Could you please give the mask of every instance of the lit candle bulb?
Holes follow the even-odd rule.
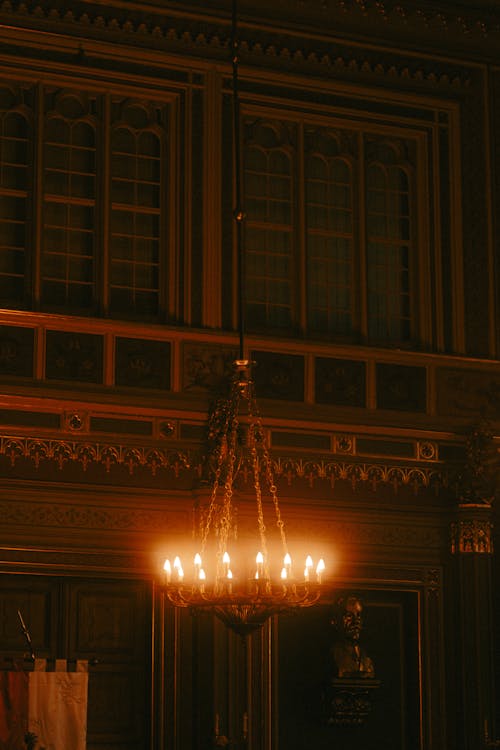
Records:
[[[229,566],[230,562],[230,557],[226,550],[223,555],[222,561],[223,563],[225,575],[228,577]]]
[[[176,556],[174,560],[173,567],[177,572],[177,576],[179,581],[183,580],[184,574],[181,562],[179,556]]]
[[[310,579],[310,574],[312,570],[313,566],[313,562],[312,557],[308,555],[305,562],[304,577],[305,581],[309,581]]]
[[[205,572],[203,568],[200,568],[199,571],[198,575],[199,583],[199,587],[201,592],[204,592],[206,576]]]
[[[325,564],[323,559],[321,558],[318,562],[316,569],[317,580],[318,584],[322,582],[322,575],[325,569]]]
[[[227,569],[227,587],[228,593],[232,594],[232,581],[233,575],[231,569]]]
[[[281,571],[281,578],[282,580],[286,580],[288,577],[288,575],[286,567],[283,567]]]
[[[287,552],[284,557],[284,567],[287,573],[287,577],[290,575],[292,562],[290,554]]]
[[[198,576],[198,574],[201,568],[202,562],[202,561],[201,557],[199,553],[196,553],[194,557],[195,575]]]
[[[170,583],[171,577],[171,565],[169,559],[166,559],[163,566],[165,573],[166,580],[167,584]]]
[[[259,551],[256,556],[256,559],[257,569],[255,578],[258,579],[262,577],[263,571],[263,566],[264,560],[262,552]]]

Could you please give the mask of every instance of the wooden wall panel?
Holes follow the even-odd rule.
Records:
[[[22,633],[17,610],[21,611],[31,635],[36,656],[49,659],[49,669],[55,658],[66,658],[72,664],[78,659],[87,659],[89,663],[89,694],[87,740],[88,750],[145,750],[149,745],[150,732],[151,674],[150,644],[151,632],[149,597],[146,585],[139,581],[107,581],[46,576],[4,575],[0,578],[0,666],[4,669],[23,666],[28,670],[32,668],[26,642]]]
[[[338,750],[349,750],[355,746],[368,750],[419,750],[422,746],[421,712],[420,699],[421,677],[419,662],[418,592],[406,591],[369,591],[357,592],[364,605],[364,624],[360,643],[375,665],[375,678],[381,684],[374,692],[373,705],[364,723],[358,726],[340,726],[328,724],[331,679],[334,673],[330,652],[333,634],[331,624],[332,606],[323,605],[301,612],[296,617],[280,617],[278,624],[276,664],[276,691],[277,724],[275,731],[277,743],[272,746],[284,750],[326,750],[334,747]]]

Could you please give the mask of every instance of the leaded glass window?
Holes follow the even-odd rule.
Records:
[[[41,272],[42,282],[42,304],[87,312],[91,310],[95,297],[95,224],[96,180],[96,123],[91,111],[92,103],[87,101],[85,97],[62,93],[46,95],[48,109],[45,120],[44,143],[44,197]]]
[[[169,223],[169,190],[166,182],[173,177],[169,170],[168,139],[170,108],[168,104],[33,84],[23,87],[0,85],[0,305],[7,307],[32,307],[49,311],[88,315],[98,314],[149,321],[159,319],[165,313],[167,292],[173,286],[169,279],[169,249],[173,235]]]
[[[23,305],[25,294],[26,250],[29,207],[29,185],[28,170],[31,127],[28,111],[23,104],[21,91],[2,86],[0,90],[0,305],[18,307]]]
[[[160,133],[154,126],[154,122],[148,110],[142,106],[126,102],[121,106],[116,106],[117,117],[113,125],[111,142],[111,214],[110,259],[110,308],[113,313],[134,313],[140,316],[157,316],[159,309],[160,211],[162,142]]]
[[[383,134],[364,133],[358,128],[319,127],[304,121],[285,122],[255,118],[245,120],[244,158],[246,226],[245,242],[247,310],[247,327],[253,331],[277,330],[286,335],[302,334],[322,338],[375,343],[406,343],[416,336],[415,305],[415,241],[412,214],[415,173],[409,155],[414,147],[410,140],[390,138]]]

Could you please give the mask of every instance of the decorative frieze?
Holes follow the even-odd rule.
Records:
[[[205,464],[201,450],[189,451],[178,448],[161,448],[154,446],[135,446],[96,442],[13,436],[2,436],[0,440],[0,457],[6,459],[3,470],[6,475],[21,461],[29,461],[36,471],[45,463],[53,464],[60,470],[71,465],[80,466],[84,473],[92,466],[101,466],[108,474],[117,468],[125,467],[131,476],[141,469],[148,469],[153,477],[161,470],[167,470],[173,478],[187,480],[190,486],[198,482],[203,473]],[[379,485],[390,485],[395,492],[404,487],[409,488],[416,494],[425,489],[439,490],[448,487],[450,479],[446,470],[441,467],[386,465],[382,463],[364,463],[340,461],[326,458],[308,460],[301,457],[273,457],[273,469],[275,477],[289,486],[298,481],[305,482],[311,487],[325,482],[332,489],[337,482],[346,482],[354,489],[365,484],[375,491]],[[251,468],[244,459],[239,465],[238,482],[244,484],[253,480]]]
[[[57,26],[69,35],[112,38],[128,45],[194,55],[227,59],[229,27],[221,33],[225,18],[212,17],[212,22],[200,24],[195,17],[196,9],[190,19],[183,13],[179,18],[174,8],[163,9],[146,20],[138,14],[117,16],[102,6],[97,11],[90,6],[84,12],[42,4],[30,7],[23,2],[4,0],[0,6],[0,14],[7,15],[11,24],[18,15],[20,25]],[[256,65],[306,71],[310,75],[330,76],[332,72],[382,77],[389,76],[432,85],[461,86],[468,83],[468,73],[455,67],[406,64],[400,57],[369,59],[369,49],[357,58],[353,47],[346,51],[335,49],[317,38],[298,41],[296,35],[280,36],[278,44],[271,31],[266,35],[263,31],[267,6],[255,4],[247,13],[259,19],[260,30],[252,29],[252,39],[242,38],[240,49],[243,57],[251,58]],[[393,28],[395,34],[414,26],[421,35],[434,37],[445,30],[450,40],[461,41],[460,37],[492,44],[500,32],[499,19],[473,17],[466,19],[464,14],[426,12],[412,8],[393,7],[378,1],[363,3],[337,0],[320,4],[320,0],[306,4],[301,0],[284,5],[286,16],[292,23],[295,16],[304,24],[304,13],[324,31],[325,27],[334,28],[339,18],[357,28],[368,23],[373,31],[373,25],[383,20],[382,31]],[[79,61],[86,61],[85,45],[80,41]],[[272,15],[268,17],[271,30]]]

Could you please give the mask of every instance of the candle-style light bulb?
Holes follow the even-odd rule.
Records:
[[[256,556],[257,571],[256,572],[255,578],[258,579],[262,577],[263,571],[263,567],[264,559],[263,555],[261,551],[259,551]]]
[[[182,567],[181,564],[179,556],[176,556],[174,559],[173,568],[177,570]]]
[[[163,567],[165,572],[166,580],[167,583],[170,583],[171,577],[171,573],[172,571],[170,561],[169,559],[166,559]]]
[[[283,567],[281,571],[281,578],[282,580],[286,580],[288,577],[287,571],[286,567]]]
[[[198,572],[201,567],[202,563],[202,561],[201,557],[199,553],[196,553],[194,557],[194,562],[195,568]]]
[[[199,581],[199,588],[202,593],[203,593],[205,589],[204,584],[205,584],[206,576],[205,572],[203,568],[200,568],[199,571],[198,575]]]
[[[182,566],[178,566],[177,570],[178,576],[179,581],[182,581],[184,577],[184,572]]]
[[[290,570],[292,562],[290,554],[287,552],[284,557],[284,565],[288,572]]]
[[[304,575],[304,579],[305,581],[309,581],[310,579],[310,575],[313,568],[313,561],[311,555],[307,555],[305,563]]]
[[[322,579],[322,575],[325,569],[325,564],[323,559],[321,558],[318,562],[316,569],[317,581],[319,583],[321,583]]]
[[[226,576],[228,578],[228,574],[230,562],[230,557],[226,550],[223,554],[222,560],[224,572]]]

